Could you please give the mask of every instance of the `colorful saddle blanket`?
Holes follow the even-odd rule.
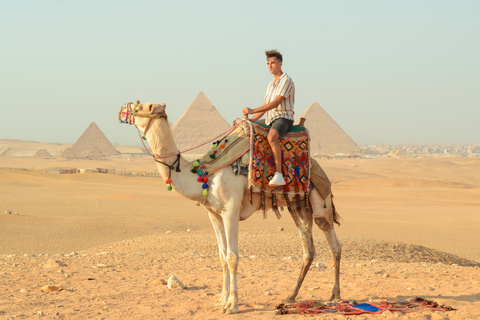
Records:
[[[311,169],[309,151],[309,134],[306,128],[299,126],[295,126],[285,135],[279,138],[279,143],[282,150],[283,173],[286,185],[278,187],[273,187],[269,186],[269,182],[273,177],[275,173],[275,163],[272,151],[268,142],[267,138],[269,127],[256,122],[250,121],[250,154],[249,183],[255,193],[264,190],[270,193],[295,194],[304,194],[310,192],[310,171]]]

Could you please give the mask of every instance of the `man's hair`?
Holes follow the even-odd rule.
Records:
[[[267,51],[265,51],[265,52],[267,59],[270,58],[274,57],[278,59],[281,62],[283,62],[283,58],[281,54],[275,49]]]

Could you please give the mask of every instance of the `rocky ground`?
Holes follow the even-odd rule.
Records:
[[[175,319],[183,318],[208,319],[232,318],[239,319],[289,318],[295,320],[303,315],[275,315],[274,308],[293,287],[301,265],[301,249],[298,237],[295,233],[282,231],[257,233],[245,232],[240,233],[239,298],[240,314],[225,316],[213,304],[220,295],[222,278],[213,231],[185,231],[164,233],[132,239],[69,254],[7,255],[0,255],[0,318],[5,319],[27,319],[31,318],[62,319]],[[447,312],[425,312],[405,315],[397,313],[369,316],[316,315],[322,319],[398,319],[478,319],[480,312],[480,271],[478,263],[449,254],[419,246],[348,237],[340,239],[343,246],[341,273],[342,298],[351,301],[355,300],[360,302],[409,299],[418,296],[451,306],[458,310]],[[316,234],[317,256],[296,301],[306,300],[323,301],[329,298],[334,278],[329,251],[323,238]],[[168,289],[166,283],[172,273],[185,285],[186,289]]]

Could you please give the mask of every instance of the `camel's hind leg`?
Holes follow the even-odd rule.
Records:
[[[330,194],[324,201],[315,189],[310,194],[310,200],[314,211],[313,218],[318,227],[323,231],[331,249],[335,271],[335,282],[331,297],[330,297],[329,301],[341,301],[340,292],[340,269],[341,251],[342,249],[337,237],[334,227],[333,208],[332,200]],[[325,204],[327,208],[324,208]]]
[[[292,292],[284,301],[286,303],[291,303],[295,302],[295,300],[301,287],[307,273],[316,255],[315,250],[312,233],[312,218],[310,210],[307,212],[303,207],[303,218],[299,217],[295,221],[299,230],[303,251],[303,262],[299,277],[295,286]]]
[[[337,301],[335,302],[341,301],[340,290],[340,270],[341,250],[341,246],[337,238],[335,230],[333,226],[327,230],[323,230],[327,240],[330,246],[332,253],[333,260],[335,272],[335,282],[334,287],[332,290],[332,294],[329,301]]]

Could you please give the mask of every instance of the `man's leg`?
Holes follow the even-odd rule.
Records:
[[[282,173],[282,157],[281,148],[278,141],[279,137],[279,133],[274,129],[270,129],[268,134],[267,139],[271,147],[275,163],[276,171],[277,172]]]

